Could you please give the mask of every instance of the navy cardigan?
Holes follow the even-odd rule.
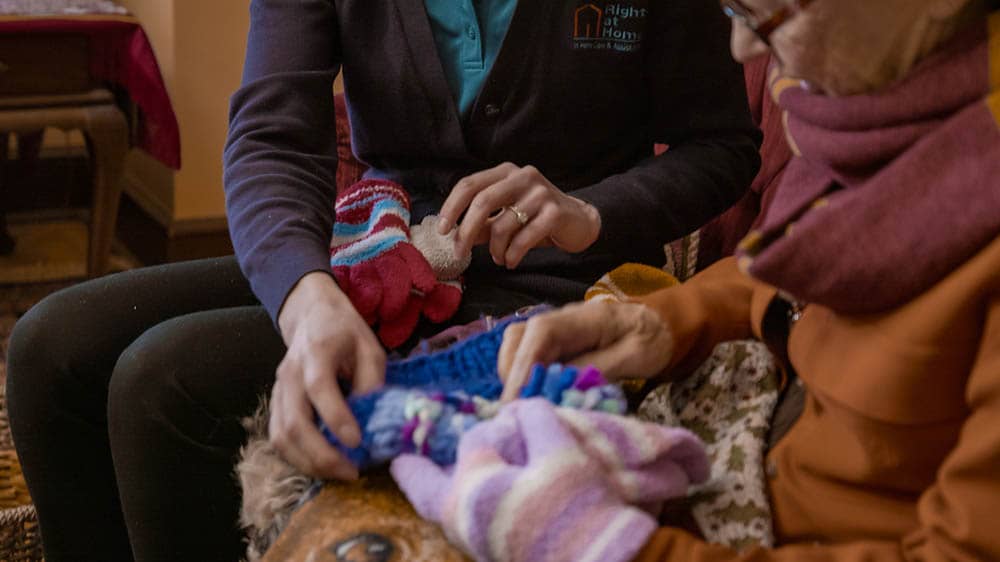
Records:
[[[518,3],[500,52],[468,116],[460,118],[440,64],[422,0],[253,0],[243,86],[233,95],[225,160],[225,187],[230,232],[242,269],[273,319],[293,285],[309,271],[328,271],[337,157],[331,83],[342,70],[355,154],[371,167],[368,176],[391,179],[406,187],[414,201],[413,220],[437,211],[453,184],[464,175],[507,161],[533,165],[562,190],[593,204],[601,213],[603,228],[597,244],[581,254],[569,255],[554,249],[534,249],[514,273],[496,267],[480,247],[465,280],[471,284],[485,278],[493,284],[558,303],[580,298],[587,285],[618,264],[628,261],[659,265],[664,261],[663,244],[701,226],[741,197],[757,171],[759,134],[749,115],[741,70],[728,54],[728,21],[712,0],[526,0]],[[653,143],[667,143],[671,149],[659,156],[652,156]]]

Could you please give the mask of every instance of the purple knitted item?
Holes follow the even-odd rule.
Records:
[[[391,473],[421,516],[440,524],[450,540],[478,561],[555,562],[586,561],[625,562],[633,558],[657,526],[655,518],[638,507],[684,495],[689,485],[706,480],[710,470],[702,443],[690,432],[608,414],[555,407],[545,399],[521,399],[503,407],[496,418],[476,425],[461,438],[455,470],[445,471],[423,456],[403,455],[392,463]]]

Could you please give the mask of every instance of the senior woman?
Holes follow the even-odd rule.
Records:
[[[773,93],[786,113],[788,140],[796,154],[760,228],[749,234],[737,256],[723,260],[681,285],[623,304],[592,303],[568,306],[507,330],[500,365],[507,378],[506,395],[514,395],[534,362],[560,360],[595,364],[607,373],[671,380],[690,372],[719,342],[755,336],[767,343],[805,385],[805,407],[797,421],[768,453],[766,461],[777,546],[736,552],[670,526],[654,531],[637,557],[643,561],[793,560],[797,561],[1000,560],[1000,539],[996,523],[1000,502],[1000,14],[997,3],[956,0],[731,0],[722,4],[733,19],[733,51],[742,60],[770,49],[778,61]]]

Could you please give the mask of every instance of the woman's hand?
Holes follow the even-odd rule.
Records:
[[[502,398],[507,401],[517,398],[521,388],[528,380],[532,366],[537,363],[560,362],[582,367],[592,365],[599,369],[609,381],[629,377],[649,378],[661,373],[666,367],[673,353],[673,338],[668,328],[654,311],[642,304],[597,301],[571,304],[557,310],[532,317],[526,322],[512,324],[506,329],[498,358],[498,369],[505,382]]]
[[[306,474],[329,479],[355,479],[358,470],[319,433],[314,416],[315,411],[345,446],[354,447],[360,444],[361,433],[339,388],[337,378],[342,377],[352,380],[354,392],[365,393],[379,388],[384,382],[386,355],[374,334],[330,276],[321,272],[314,272],[303,277],[288,296],[279,314],[278,322],[288,350],[279,366],[271,397],[269,431],[270,439],[286,460]]]
[[[495,263],[510,269],[516,268],[528,251],[536,247],[551,244],[567,252],[581,252],[595,242],[600,232],[601,220],[596,208],[559,190],[533,166],[521,167],[508,162],[468,176],[457,183],[443,205],[440,214],[439,233],[446,234],[455,226],[460,216],[465,213],[456,236],[456,255],[462,256],[471,251],[472,246],[488,242],[491,255]]]

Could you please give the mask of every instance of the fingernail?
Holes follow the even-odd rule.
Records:
[[[438,232],[443,235],[448,233],[451,229],[450,220],[445,217],[441,217],[438,222]]]
[[[361,439],[360,431],[354,423],[344,423],[338,427],[336,434],[338,435],[344,445],[352,448],[360,445]]]
[[[519,266],[520,260],[524,258],[524,256],[519,256],[513,253],[504,256],[505,260],[511,270]]]

